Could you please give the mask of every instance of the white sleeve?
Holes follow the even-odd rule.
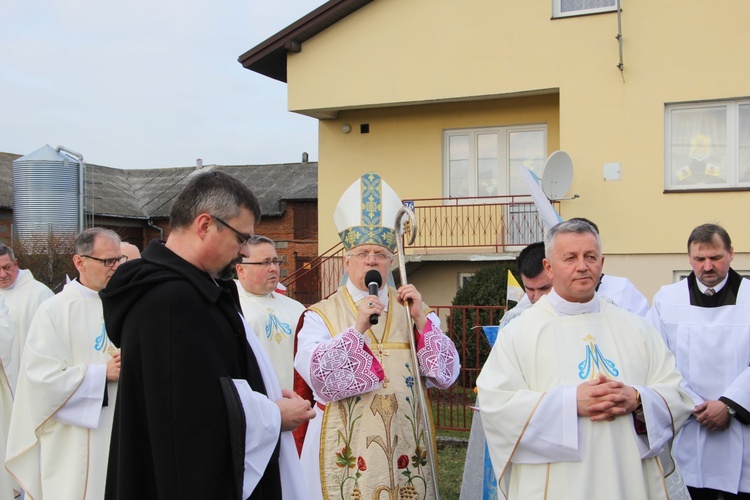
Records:
[[[243,482],[243,498],[248,498],[252,493],[260,480],[275,449],[281,432],[281,413],[279,407],[265,395],[253,391],[245,379],[233,379],[244,409],[246,423],[244,473]]]
[[[642,459],[658,456],[662,452],[673,437],[673,428],[672,413],[661,396],[657,392],[650,388],[645,386],[634,386],[638,391],[641,396],[646,426],[648,431],[647,434],[639,435],[636,441],[640,450]],[[628,417],[633,418],[629,414]]]
[[[565,461],[569,462],[582,461],[582,433],[579,427],[579,421],[576,398],[577,390],[576,386],[556,386],[550,390],[542,400],[532,416],[526,429],[512,458],[512,463],[535,464]]]
[[[101,423],[102,407],[106,382],[106,364],[87,364],[83,381],[63,406],[52,416],[53,420],[59,423],[69,425],[93,429],[97,429]]]

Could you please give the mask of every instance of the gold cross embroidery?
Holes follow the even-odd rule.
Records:
[[[377,349],[376,355],[384,370],[385,371],[383,364],[383,356],[387,356],[390,354],[388,350],[383,350],[383,344],[379,343],[375,345]],[[386,377],[384,379],[383,388],[387,388],[387,384],[391,381]]]

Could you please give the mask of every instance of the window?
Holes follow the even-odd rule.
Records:
[[[695,104],[667,105],[665,116],[665,190],[686,190],[736,188],[741,187],[750,188],[750,99],[740,101],[725,101]]]
[[[444,197],[468,197],[520,195],[529,193],[516,168],[519,164],[530,168],[537,176],[541,177],[546,155],[546,125],[503,127],[462,130],[449,130],[444,132],[444,156],[445,160],[444,173]]]
[[[547,130],[545,124],[524,126],[502,127],[462,130],[449,130],[444,132],[444,196],[448,198],[461,198],[460,205],[497,203],[498,199],[486,198],[513,195],[529,195],[528,189],[516,165],[528,167],[541,179],[546,158]],[[505,205],[502,210],[502,233],[497,235],[499,241],[506,245],[524,245],[542,238],[543,225],[534,205],[529,202]]]
[[[606,12],[612,12],[616,10],[616,0],[553,0],[553,16],[554,18]]]

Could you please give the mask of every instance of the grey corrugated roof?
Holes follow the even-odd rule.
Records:
[[[87,210],[102,215],[131,218],[167,218],[173,200],[188,181],[189,176],[196,171],[196,167],[179,167],[156,169],[118,169],[90,164],[86,164],[87,196]],[[253,190],[261,204],[262,214],[266,216],[277,216],[283,213],[285,200],[317,200],[317,162],[284,164],[227,166],[219,165],[204,166],[200,171],[207,171],[213,169],[224,171],[236,177]],[[0,153],[0,204],[0,208],[13,208],[12,161],[21,156],[8,153]]]

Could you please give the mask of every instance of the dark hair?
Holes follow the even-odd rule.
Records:
[[[260,205],[257,199],[250,189],[237,179],[229,174],[219,171],[211,171],[194,176],[177,197],[172,206],[170,214],[170,225],[172,229],[177,229],[189,227],[197,216],[204,213],[226,220],[237,216],[243,206],[253,214],[256,224],[260,221],[261,213]]]
[[[118,234],[112,230],[99,227],[95,227],[84,230],[75,237],[74,244],[74,253],[77,255],[90,255],[93,251],[96,237],[101,235],[107,237],[120,244],[121,240]]]
[[[14,252],[13,252],[12,248],[3,243],[0,243],[0,256],[5,255],[9,255],[10,260],[15,260]]]
[[[545,249],[544,242],[535,242],[524,248],[519,254],[516,260],[521,275],[530,278],[536,278],[543,270],[543,266],[542,262],[545,256]]]
[[[588,219],[587,218],[579,217],[575,217],[568,220],[571,220],[580,221],[588,223],[594,229],[597,234],[599,234],[599,230],[597,225]]]
[[[695,227],[688,238],[687,247],[689,253],[691,244],[694,243],[714,245],[714,235],[718,235],[727,251],[732,250],[732,244],[730,236],[725,229],[717,224],[709,223]]]

